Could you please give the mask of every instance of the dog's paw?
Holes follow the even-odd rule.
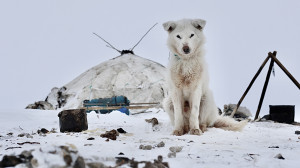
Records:
[[[203,132],[207,131],[207,127],[206,124],[201,124],[200,127],[201,131]]]
[[[201,135],[202,131],[199,129],[191,129],[190,132],[191,135]]]
[[[173,133],[173,135],[179,136],[183,135],[183,130],[174,130]]]

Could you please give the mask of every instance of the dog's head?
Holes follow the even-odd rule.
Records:
[[[171,51],[175,54],[179,55],[183,58],[187,58],[193,56],[198,50],[198,48],[202,46],[205,41],[205,38],[203,34],[203,28],[205,27],[206,21],[201,19],[182,19],[184,20],[176,21],[169,21],[163,24],[164,29],[169,32],[168,42],[168,46]]]

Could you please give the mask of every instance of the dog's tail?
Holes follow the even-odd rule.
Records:
[[[228,116],[218,116],[218,117],[214,124],[214,127],[219,128],[226,130],[235,131],[241,131],[245,126],[248,122],[247,120],[242,121],[240,122],[236,121],[232,118]]]

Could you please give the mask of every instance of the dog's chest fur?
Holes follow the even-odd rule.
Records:
[[[175,86],[179,88],[188,87],[192,87],[196,86],[199,82],[202,75],[203,68],[202,65],[198,59],[191,59],[189,60],[177,60],[171,63],[170,71],[171,76],[171,80],[174,82]]]

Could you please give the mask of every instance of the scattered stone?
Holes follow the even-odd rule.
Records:
[[[86,166],[85,167],[85,162],[83,158],[84,157],[79,156],[76,160],[74,164],[73,168],[85,168]]]
[[[83,109],[74,109],[72,110],[66,110],[62,111],[58,114],[59,120],[60,132],[80,132],[88,129],[87,115],[85,110]]]
[[[48,110],[54,110],[54,108],[52,104],[46,101],[39,101],[32,104],[30,104],[24,109],[33,109]]]
[[[116,157],[117,160],[116,161],[117,166],[122,166],[120,165],[128,164],[130,160],[129,158],[125,157]]]
[[[94,144],[84,144],[84,146],[92,146]]]
[[[270,148],[279,148],[279,146],[269,146],[271,147],[267,147]]]
[[[168,153],[168,158],[176,158],[176,153],[175,152],[172,152]]]
[[[46,134],[50,132],[46,129],[44,128],[43,128],[42,129],[37,131],[38,134]]]
[[[139,149],[146,150],[151,150],[152,148],[152,146],[150,145],[141,145],[140,144]]]
[[[92,163],[87,163],[87,166],[90,168],[109,168],[107,166],[100,162],[94,162]]]
[[[28,166],[26,167],[32,167],[31,162],[32,158],[33,158],[32,154],[31,154],[33,150],[31,151],[23,151],[20,155],[16,156],[10,155],[12,156],[9,156],[5,155],[2,159],[2,161],[0,161],[0,167],[13,167],[19,164],[24,163]]]
[[[121,152],[117,155],[125,155],[123,154],[125,153]]]
[[[13,133],[11,132],[6,134],[9,136],[13,136]]]
[[[154,118],[150,119],[145,119],[146,122],[151,123],[152,123],[152,127],[154,127],[154,126],[159,124],[157,118]]]
[[[3,157],[1,162],[0,163],[0,167],[14,167],[19,164],[24,162],[22,160],[22,159],[16,156],[10,156],[4,155],[4,157]]]
[[[72,159],[71,155],[68,153],[64,153],[64,154],[63,158],[67,166],[70,166],[73,160]]]
[[[155,146],[157,147],[161,148],[159,147],[164,147],[165,145],[165,144],[162,140],[160,143]]]
[[[123,128],[119,128],[116,130],[120,133],[125,133],[123,134],[127,133]]]
[[[91,137],[86,140],[95,140],[95,138],[93,137]]]
[[[298,131],[297,129],[295,132],[296,135],[299,135],[300,133],[299,129]]]
[[[281,159],[284,160],[285,159],[280,153],[278,154],[273,158]]]
[[[107,138],[112,140],[116,140],[117,139],[117,135],[118,137],[119,135],[118,131],[117,131],[114,129],[110,131],[106,131],[106,133],[104,134],[99,135],[103,138]]]
[[[241,118],[246,119],[252,116],[252,115],[249,109],[245,107],[240,106],[233,117],[236,118]],[[236,104],[227,104],[229,105],[224,105],[224,107],[223,111],[224,115],[229,116],[230,116],[233,111],[237,106]]]
[[[24,137],[25,136],[27,138],[33,138],[33,136],[32,136],[28,133],[22,133],[17,136],[19,137]]]
[[[177,153],[182,151],[183,147],[184,146],[172,146],[174,147],[170,147],[169,150],[172,152]]]

